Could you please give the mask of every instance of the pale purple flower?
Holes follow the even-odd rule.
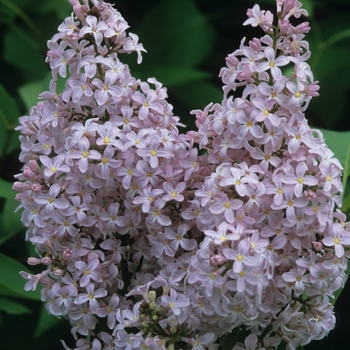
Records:
[[[273,77],[276,81],[279,81],[282,77],[282,73],[280,69],[278,67],[287,65],[289,62],[289,58],[286,56],[282,55],[276,58],[275,57],[275,52],[273,48],[268,46],[267,46],[264,51],[267,61],[265,62],[260,63],[257,67],[257,71],[260,72],[266,71],[270,69]]]
[[[309,175],[305,175],[305,174],[308,169],[307,165],[303,162],[302,162],[297,165],[297,166],[295,170],[295,175],[293,174],[289,174],[285,175],[282,179],[282,182],[291,185],[293,185],[294,189],[294,193],[296,197],[300,197],[305,189],[304,185],[305,186],[315,186],[318,182],[317,178],[313,176]]]
[[[163,185],[164,190],[166,194],[161,198],[165,201],[168,201],[173,200],[177,202],[181,202],[184,200],[184,196],[181,194],[184,190],[186,186],[186,182],[181,182],[179,183],[175,186],[172,184],[168,182],[164,182]]]
[[[67,81],[67,83],[70,88],[71,89],[66,89],[62,96],[64,101],[68,102],[70,97],[71,95],[72,97],[72,102],[76,103],[83,97],[92,97],[94,93],[93,92],[90,86],[90,82],[87,81],[87,75],[85,74],[81,74],[78,81],[77,79],[71,78]]]
[[[97,88],[95,91],[94,95],[95,99],[99,106],[100,105],[104,105],[108,100],[110,95],[111,96],[119,98],[122,94],[121,87],[116,84],[115,83],[117,78],[114,74],[110,72],[106,72],[104,79],[104,81],[100,80],[101,79],[96,78],[92,80],[92,84],[96,86]]]
[[[91,149],[90,144],[87,138],[86,137],[82,137],[79,141],[79,151],[73,151],[70,153],[70,157],[78,160],[77,165],[78,163],[79,170],[83,173],[85,173],[88,169],[89,160],[99,160],[101,159],[101,155],[98,151]]]
[[[85,19],[88,25],[83,27],[79,32],[79,36],[82,37],[87,34],[92,34],[94,37],[96,44],[96,45],[100,45],[102,43],[103,39],[103,31],[107,30],[108,26],[105,22],[101,21],[97,24],[97,18],[94,16],[88,15]]]
[[[117,227],[122,227],[126,225],[126,218],[123,216],[118,215],[119,210],[120,206],[119,203],[111,203],[108,207],[108,209],[101,212],[100,216],[102,220],[106,221],[106,229],[112,231],[116,230]]]
[[[148,145],[145,149],[138,149],[137,152],[138,155],[145,158],[145,160],[148,160],[150,165],[152,168],[156,168],[158,166],[159,162],[159,158],[171,158],[173,155],[170,151],[162,147],[157,139],[158,138],[153,137],[150,141]]]
[[[104,307],[97,309],[96,314],[100,317],[106,317],[107,315],[107,322],[108,328],[112,330],[115,327],[116,323],[116,316],[117,310],[119,310],[118,305],[119,307],[120,298],[115,294],[113,295],[112,295],[107,305]]]
[[[137,62],[139,65],[142,61],[142,56],[141,51],[146,52],[146,51],[141,43],[140,45],[138,42],[139,39],[137,35],[132,33],[129,33],[130,38],[127,38],[129,39],[125,41],[123,48],[126,52],[130,52],[134,51],[137,52],[138,58],[137,57]]]
[[[39,282],[44,278],[47,276],[50,271],[51,270],[47,270],[40,273],[36,275],[33,275],[23,271],[19,272],[22,277],[28,280],[29,281],[25,284],[24,289],[25,291],[29,291],[30,290],[35,291]]]
[[[214,214],[221,214],[223,213],[225,218],[229,223],[233,223],[235,218],[235,210],[239,209],[242,207],[243,203],[241,200],[237,199],[229,199],[225,197],[221,197],[223,198],[217,198],[215,202],[210,206],[209,210]]]
[[[251,267],[256,266],[258,262],[258,261],[255,257],[251,255],[250,250],[250,244],[248,240],[242,240],[238,242],[237,250],[236,250],[229,248],[224,248],[223,251],[224,256],[229,260],[230,260],[234,261],[232,269],[234,273],[240,273],[246,266]]]
[[[141,104],[141,106],[139,110],[139,115],[140,120],[143,120],[147,118],[151,110],[161,114],[162,112],[163,114],[163,109],[162,105],[158,102],[157,103],[158,98],[157,94],[152,90],[148,90],[146,97],[142,93],[136,92],[132,95],[132,99],[137,102]]]
[[[88,283],[90,284],[86,285],[86,289],[87,293],[79,293],[75,298],[74,302],[78,305],[88,302],[89,308],[94,315],[96,312],[100,307],[99,303],[97,299],[105,297],[107,294],[107,290],[106,290],[102,288],[95,290],[95,286],[94,283]]]
[[[182,307],[183,308],[187,308],[185,307],[189,306],[190,302],[183,294],[178,294],[174,289],[170,289],[170,296],[164,294],[161,298],[162,303],[165,307],[169,307],[172,310],[173,314],[177,316],[180,315]]]
[[[63,173],[67,173],[70,172],[70,167],[64,164],[61,163],[63,163],[65,159],[65,155],[61,154],[60,154],[53,158],[50,158],[46,156],[40,156],[39,160],[40,159],[41,163],[45,165],[44,174],[45,176],[49,177],[54,174],[58,176]]]
[[[282,273],[282,277],[286,282],[290,283],[294,283],[294,291],[296,296],[297,296],[301,295],[304,291],[305,289],[305,285],[308,285],[309,279],[308,275],[305,274],[306,270],[303,268],[298,267],[292,269],[288,272]]]
[[[345,255],[344,245],[349,247],[350,243],[350,235],[346,231],[342,230],[340,225],[335,225],[334,229],[331,235],[326,237],[322,239],[322,242],[325,246],[334,247],[336,256],[340,258]]]
[[[64,198],[59,198],[60,194],[61,188],[58,184],[54,184],[52,185],[51,185],[47,193],[45,194],[38,193],[33,196],[35,203],[39,204],[44,206],[43,211],[45,215],[49,216],[53,213],[54,209],[62,210],[67,208],[69,206],[69,202]]]
[[[77,269],[77,274],[81,275],[80,278],[80,286],[82,287],[86,287],[91,281],[92,280],[96,282],[102,282],[102,276],[100,272],[96,271],[100,266],[100,262],[97,256],[92,253],[88,255],[88,264],[83,261],[79,261],[75,262],[75,266]]]

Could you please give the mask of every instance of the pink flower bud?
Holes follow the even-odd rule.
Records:
[[[249,46],[254,50],[258,52],[261,52],[262,50],[261,43],[259,39],[255,38],[254,38],[250,41],[249,42]]]
[[[215,265],[219,265],[224,264],[227,260],[224,256],[220,255],[217,254],[217,255],[212,256],[210,260],[211,260],[211,262]]]
[[[34,266],[40,264],[41,264],[41,260],[38,258],[33,257],[29,257],[27,260],[27,263],[32,266]]]
[[[65,249],[62,255],[62,256],[65,261],[70,260],[70,259],[72,255],[72,250],[70,249]]]
[[[34,181],[36,177],[35,173],[29,168],[30,167],[25,166],[23,172],[24,177],[28,180],[30,181]]]
[[[20,192],[30,190],[31,188],[31,186],[29,184],[20,182],[15,182],[13,185],[13,190]]]
[[[50,257],[46,256],[47,257],[42,258],[41,262],[45,265],[49,265],[52,264],[52,259]]]
[[[36,160],[31,160],[27,163],[29,163],[29,166],[32,171],[36,173],[37,173],[37,172],[40,168]]]
[[[321,242],[313,241],[312,244],[315,251],[322,251],[322,244]]]
[[[43,190],[43,186],[37,183],[36,183],[32,185],[31,188],[32,191],[38,193],[42,191]]]
[[[234,55],[228,55],[225,60],[227,65],[230,67],[236,67],[238,65],[239,61]]]
[[[199,136],[198,132],[194,131],[190,131],[186,134],[191,138],[194,139],[198,139],[199,137]]]
[[[64,275],[64,271],[61,269],[58,268],[54,270],[54,275],[57,276],[63,276]]]
[[[15,200],[20,201],[23,199],[26,199],[30,202],[34,201],[33,200],[31,196],[30,196],[26,193],[22,193],[24,192],[16,194],[15,199]]]
[[[320,88],[318,84],[318,81],[315,81],[304,88],[303,92],[308,95],[311,96],[315,97],[319,96],[319,93],[317,92]]]
[[[310,30],[311,29],[308,22],[304,22],[300,24],[295,27],[294,30],[295,33],[308,33]]]
[[[305,197],[309,199],[312,199],[316,197],[316,195],[314,191],[310,190],[306,190],[304,194]]]
[[[289,21],[290,20],[284,19],[286,20],[279,20],[278,25],[280,29],[280,32],[283,33],[287,33],[291,27],[291,25]]]

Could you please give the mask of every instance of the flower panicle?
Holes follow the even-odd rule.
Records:
[[[223,101],[194,111],[197,129],[182,135],[178,129],[181,124],[167,100],[167,89],[153,77],[144,82],[133,77],[128,66],[120,60],[121,54],[136,52],[139,64],[145,50],[135,34],[128,33],[128,24],[112,5],[96,0],[90,6],[88,1],[70,0],[74,12],[58,27],[58,33],[49,41],[47,58],[53,77],[48,90],[41,94],[39,103],[20,119],[21,161],[25,164],[14,185],[22,210],[22,220],[28,229],[26,237],[35,245],[38,256],[27,259],[30,265],[42,264],[45,271],[36,275],[20,272],[27,281],[25,290],[33,290],[42,285],[42,297],[49,314],[69,319],[77,349],[170,349],[215,350],[230,340],[232,349],[276,349],[285,342],[291,349],[323,337],[334,327],[335,319],[329,299],[345,284],[347,264],[345,249],[350,246],[350,234],[345,215],[339,210],[343,188],[340,178],[342,168],[325,143],[321,132],[310,129],[304,116],[311,99],[318,95],[318,85],[307,62],[310,52],[304,36],[310,29],[307,22],[294,26],[291,20],[307,14],[297,0],[277,0],[277,14],[261,10],[258,4],[247,11],[248,19],[243,24],[263,29],[263,37],[242,41],[239,48],[226,57],[226,66],[219,71],[223,84]],[[58,76],[67,79],[63,91],[57,91]]]

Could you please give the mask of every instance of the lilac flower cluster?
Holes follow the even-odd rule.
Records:
[[[154,349],[217,349],[233,335],[244,343],[231,344],[234,350],[249,349],[274,349],[284,342],[289,350],[323,337],[334,327],[335,320],[329,299],[345,283],[347,263],[344,248],[350,245],[350,235],[344,214],[335,208],[341,205],[341,166],[327,147],[320,132],[309,128],[304,113],[312,97],[317,96],[318,86],[306,61],[310,55],[304,35],[310,29],[306,21],[294,27],[288,19],[308,14],[297,0],[277,0],[277,19],[268,11],[261,11],[258,5],[248,10],[247,24],[261,27],[266,34],[260,39],[254,38],[226,58],[227,67],[221,69],[224,96],[221,104],[209,104],[203,111],[195,110],[197,130],[179,134],[180,119],[172,114],[172,107],[167,101],[167,90],[154,77],[145,82],[135,79],[127,66],[120,61],[120,54],[136,52],[141,64],[143,47],[135,34],[125,32],[129,25],[110,4],[94,0],[91,8],[87,1],[70,0],[74,13],[59,26],[59,32],[49,42],[48,62],[52,70],[50,89],[40,95],[41,100],[20,123],[23,170],[14,186],[23,211],[22,221],[28,227],[27,238],[35,245],[39,258],[28,258],[29,265],[43,264],[47,269],[37,275],[20,272],[28,281],[25,290],[34,290],[40,282],[42,298],[49,313],[69,320],[77,349],[109,350]],[[63,93],[56,93],[57,75],[67,79]],[[286,67],[292,72],[290,77],[285,76],[281,67]],[[239,338],[238,330],[245,330],[246,338]],[[242,97],[232,96],[237,89]]]

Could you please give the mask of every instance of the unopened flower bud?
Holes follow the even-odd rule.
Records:
[[[311,29],[308,22],[304,22],[300,24],[295,27],[295,32],[298,33],[308,33],[310,30]]]
[[[217,254],[217,255],[212,256],[210,260],[211,260],[211,262],[215,265],[219,265],[224,264],[227,260],[224,256],[220,255]]]
[[[30,188],[31,188],[29,184],[21,182],[15,182],[13,185],[13,190],[18,191],[18,192],[30,190]]]
[[[321,242],[313,241],[312,244],[315,251],[322,251],[322,247],[323,247]]]
[[[36,193],[42,192],[41,191],[45,188],[41,185],[36,183],[32,185],[31,190]]]
[[[305,190],[304,196],[309,199],[312,199],[316,197],[316,196],[315,192],[311,190],[307,190],[306,192]]]
[[[41,262],[45,265],[51,265],[52,263],[52,259],[50,257],[46,256],[43,258],[42,258]]]
[[[27,263],[32,266],[34,266],[40,264],[41,264],[41,260],[37,258],[33,257],[29,257],[27,260]]]
[[[70,259],[72,255],[72,250],[70,249],[65,249],[62,255],[64,261],[65,260],[70,260]]]
[[[156,297],[156,292],[152,290],[148,292],[149,296],[149,299],[151,303],[155,301]]]
[[[279,20],[278,25],[279,23],[280,32],[283,33],[287,33],[290,28],[291,28],[291,24],[290,24],[289,20],[283,19],[285,20]]]
[[[36,160],[30,160],[28,163],[29,166],[31,170],[35,173],[37,173],[37,172],[40,168]]]
[[[34,181],[36,177],[35,173],[29,168],[30,167],[25,166],[23,172],[24,177],[28,180],[30,181]]]
[[[156,303],[155,302],[151,302],[149,305],[150,310],[155,310],[156,308]]]
[[[63,276],[64,275],[64,271],[62,269],[58,268],[54,270],[54,275],[57,276]]]

